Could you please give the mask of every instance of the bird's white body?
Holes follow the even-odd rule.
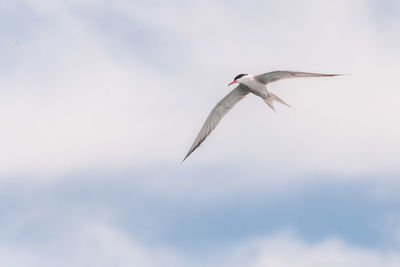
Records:
[[[212,110],[202,127],[193,144],[186,155],[184,160],[200,145],[215,128],[224,115],[237,103],[248,94],[251,93],[262,98],[267,105],[274,111],[274,102],[278,102],[285,105],[290,106],[277,96],[269,91],[266,86],[268,84],[282,79],[304,77],[323,77],[338,76],[338,74],[325,74],[289,71],[275,71],[258,75],[242,74],[236,76],[234,80],[229,85],[236,83],[240,84],[220,101]]]
[[[249,74],[240,78],[237,82],[244,86],[244,88],[248,90],[250,92],[262,98],[268,97],[267,96],[268,91],[266,85],[258,80],[252,75]]]

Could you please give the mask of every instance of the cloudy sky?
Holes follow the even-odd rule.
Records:
[[[0,204],[0,265],[6,267],[45,266],[250,266],[254,267],[319,266],[400,266],[400,104],[400,34],[400,3],[394,0],[280,1],[185,1],[3,0],[0,4]],[[212,107],[233,88],[225,86],[239,73],[261,73],[279,69],[329,73],[345,73],[342,77],[286,80],[271,85],[270,89],[291,105],[291,109],[278,105],[276,115],[258,98],[249,96],[237,105],[224,119],[203,145],[182,164],[180,163]]]

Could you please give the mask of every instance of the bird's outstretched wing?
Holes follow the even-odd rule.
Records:
[[[256,79],[261,82],[265,84],[266,84],[280,80],[285,79],[292,78],[313,77],[329,77],[343,75],[341,74],[330,74],[310,73],[304,72],[284,71],[274,71],[255,76]]]
[[[213,109],[207,118],[191,147],[182,162],[198,147],[215,128],[220,121],[224,116],[227,113],[233,108],[233,106],[246,96],[249,92],[241,85],[239,85],[221,100]]]

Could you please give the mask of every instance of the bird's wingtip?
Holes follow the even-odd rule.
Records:
[[[186,159],[187,159],[190,154],[189,152],[183,159],[180,164],[183,164]]]

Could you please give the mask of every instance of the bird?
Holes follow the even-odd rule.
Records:
[[[228,84],[228,86],[235,84],[239,84],[232,91],[221,100],[217,104],[211,111],[186,155],[182,161],[182,163],[202,144],[209,134],[213,131],[224,116],[241,100],[250,93],[251,93],[259,97],[275,112],[274,102],[277,102],[286,106],[292,107],[266,88],[268,84],[284,79],[294,78],[317,77],[328,77],[339,76],[343,74],[328,74],[292,71],[273,71],[257,75],[245,74],[240,74],[235,77],[233,81]]]

